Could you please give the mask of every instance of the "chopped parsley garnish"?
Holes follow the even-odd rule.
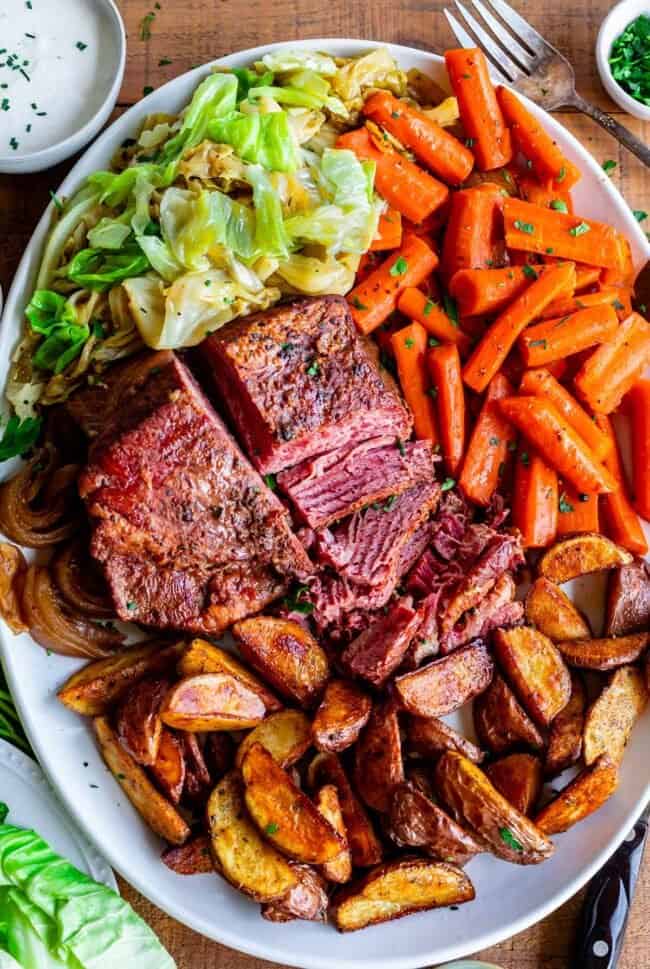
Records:
[[[279,830],[279,826],[276,822],[272,822],[267,824],[265,828],[265,833],[268,835],[272,835],[276,834]]]
[[[49,193],[52,201],[55,206],[59,211],[63,211],[64,206],[62,202],[53,190],[50,190]]]
[[[143,87],[143,96],[147,96],[153,92],[154,88],[151,85],[147,85]],[[147,159],[150,160],[152,159]]]
[[[35,34],[25,32],[25,37],[29,38],[30,39],[36,39],[36,35],[33,35]]]
[[[520,459],[522,464],[526,467],[528,467],[530,463],[530,458],[528,452],[524,451],[522,451],[520,455]]]
[[[471,148],[473,147],[475,143],[475,139],[471,137],[469,137],[465,139],[465,143],[466,147]]]
[[[435,305],[433,301],[429,299],[426,302],[423,309],[423,315],[428,316],[431,312]]]
[[[490,437],[489,442],[490,446],[496,447],[500,444],[500,440],[498,436],[494,436]]]
[[[434,337],[429,337],[428,340],[428,346],[431,347],[435,347],[440,346],[440,341],[438,340]]]
[[[399,119],[401,116],[399,112],[395,111],[391,112],[391,117],[394,119]]]
[[[126,607],[129,612],[131,612],[136,611],[138,607],[136,602],[132,601],[128,602],[127,601]]]
[[[650,15],[643,13],[630,23],[613,44],[609,57],[609,63],[613,78],[630,96],[646,106],[650,106]]]
[[[518,230],[527,234],[534,234],[535,227],[532,223],[524,222],[520,220],[514,220],[514,228]]]
[[[575,237],[582,236],[590,231],[590,226],[583,221],[573,228],[569,229],[569,234]]]
[[[369,307],[362,303],[357,296],[353,296],[351,300],[353,307],[361,311],[365,311]]]
[[[140,39],[144,41],[151,39],[151,25],[155,19],[156,15],[152,10],[142,18],[140,29]]]
[[[642,210],[633,210],[633,214],[635,218],[639,223],[643,221],[648,217],[648,213]]]
[[[295,612],[306,615],[311,613],[314,608],[313,604],[306,598],[310,590],[307,585],[297,586],[291,591],[288,596],[283,599],[283,604],[288,611]]]
[[[547,342],[545,338],[534,340],[529,344],[530,347],[534,347],[538,346],[544,349],[547,347]]]
[[[519,852],[523,851],[523,847],[515,838],[509,828],[504,827],[499,829],[499,834],[505,845],[514,850]]]
[[[602,168],[604,172],[609,173],[613,171],[617,166],[617,162],[613,160],[605,160],[602,164]]]
[[[277,482],[276,475],[272,473],[264,475],[264,479],[265,483],[270,490],[275,491],[277,487]]]
[[[82,52],[86,50],[88,48],[88,44],[85,43],[81,41],[77,41],[75,45],[75,46],[78,50]]]
[[[404,443],[400,438],[396,438],[396,446],[401,455],[404,456],[406,453],[406,449]]]
[[[6,112],[10,110],[10,102],[9,98],[4,97],[0,103],[0,109]]]
[[[568,207],[565,201],[561,199],[553,199],[550,204],[551,209],[561,212],[568,215]]]
[[[15,137],[12,137],[9,142],[10,147],[14,150],[15,150],[19,147],[19,143]]]
[[[451,477],[447,477],[441,484],[441,491],[445,492],[454,488],[456,483],[455,479]]]
[[[559,511],[562,513],[569,513],[575,510],[573,505],[567,500],[566,493],[562,492],[559,499]]]
[[[437,398],[438,392],[438,388],[435,386],[431,386],[426,392],[428,396],[429,396],[433,399]]]
[[[562,166],[556,178],[556,182],[561,182],[565,180],[566,174],[566,167]]]
[[[404,344],[407,349],[411,349],[415,344],[414,338],[408,337],[404,339]]]
[[[611,304],[614,309],[618,311],[623,311],[625,307],[624,306],[622,302],[617,298],[615,298]]]
[[[553,247],[547,247],[545,251],[546,251],[547,254],[552,254],[554,251]]]
[[[538,274],[534,268],[529,264],[525,264],[523,267],[523,272],[525,276],[531,279],[536,280],[539,278]]]
[[[457,328],[459,325],[459,318],[457,305],[455,300],[447,294],[444,294],[443,299],[445,312],[453,324]]]
[[[161,67],[170,65],[174,62],[171,59],[167,58],[161,58],[158,63],[158,66]]]
[[[408,268],[408,262],[404,257],[400,256],[390,268],[389,273],[392,277],[403,275],[407,272]]]
[[[309,376],[314,377],[318,376],[320,372],[320,366],[318,361],[314,360],[309,366],[306,371]]]

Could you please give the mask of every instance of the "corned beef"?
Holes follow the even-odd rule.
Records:
[[[509,572],[504,572],[497,580],[489,592],[472,608],[462,617],[450,631],[440,637],[440,652],[444,655],[477,638],[487,639],[490,632],[497,628],[514,625],[522,620],[524,612],[523,603],[514,601],[516,589],[514,581]]]
[[[381,687],[400,664],[420,624],[420,617],[412,607],[412,601],[409,596],[396,601],[389,611],[366,629],[347,646],[341,657],[342,666],[353,676],[360,677],[376,687]]]

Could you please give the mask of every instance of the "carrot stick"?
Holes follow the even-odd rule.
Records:
[[[608,296],[617,314],[619,321],[622,322],[630,316],[633,311],[632,302],[633,291],[630,287],[620,286],[605,286],[602,282],[599,285],[599,292],[604,296]]]
[[[591,286],[599,282],[600,277],[602,270],[598,267],[594,267],[576,264],[576,285],[575,292],[579,293]]]
[[[410,236],[405,238],[401,248],[394,252],[361,283],[347,295],[353,317],[361,333],[368,334],[383,322],[395,310],[399,294],[406,288],[416,286],[423,282],[438,264],[437,256],[423,240],[415,236]]]
[[[618,490],[610,494],[602,496],[603,517],[607,534],[613,540],[634,554],[645,555],[648,550],[648,545],[640,522],[630,499],[617,441],[610,418],[599,413],[596,418],[597,425],[603,434],[607,435],[610,441],[610,449],[605,462],[609,470],[618,483]],[[635,450],[638,443],[635,436]],[[646,461],[646,471],[649,466]],[[632,456],[636,456],[636,449]]]
[[[490,78],[486,59],[482,51],[476,48],[448,50],[444,54],[447,71],[453,92],[457,99],[462,124],[469,138],[478,169],[483,171],[496,169],[508,164],[513,156],[512,142]]]
[[[611,304],[583,309],[556,319],[546,320],[527,328],[521,335],[518,342],[519,351],[526,366],[537,367],[558,359],[562,359],[572,354],[612,339],[616,333],[619,325],[616,313]]]
[[[509,454],[514,446],[515,438],[514,431],[499,411],[498,401],[512,394],[512,386],[503,374],[497,373],[488,386],[483,405],[473,430],[466,452],[459,481],[459,486],[464,495],[475,504],[486,506],[497,488]]]
[[[337,148],[351,149],[361,160],[372,160],[376,163],[375,180],[375,187],[379,195],[385,199],[389,205],[414,222],[420,222],[445,203],[449,195],[448,188],[402,155],[390,148],[379,150],[365,127],[347,133],[339,137],[336,144]]]
[[[551,179],[543,183],[522,175],[518,181],[520,195],[522,199],[535,205],[571,214],[573,213],[573,206],[571,194],[566,190],[555,188]]]
[[[391,250],[400,247],[402,240],[402,218],[401,213],[394,209],[388,207],[380,216],[378,226],[377,234],[370,246],[371,251]]]
[[[557,532],[558,536],[584,532],[600,532],[599,513],[599,495],[576,491],[569,483],[559,482],[559,491]]]
[[[463,456],[465,437],[465,402],[458,348],[453,342],[429,349],[427,360],[430,373],[436,393],[435,398],[437,409],[439,432],[442,454],[446,468],[450,475],[456,476]]]
[[[422,162],[447,183],[455,185],[462,183],[470,173],[474,165],[474,158],[471,152],[455,137],[421,111],[396,98],[387,91],[378,91],[367,99],[362,110],[364,114],[377,124],[383,127],[403,145],[412,150],[418,160]]]
[[[504,197],[496,185],[486,185],[479,188],[467,189],[452,194],[450,213],[444,239],[441,263],[444,274],[451,276],[460,269],[487,268],[494,264],[498,242],[503,236],[503,227],[502,212]]]
[[[522,539],[524,547],[542,547],[552,544],[556,535],[558,515],[558,482],[556,472],[535,452],[526,445],[519,447],[515,463],[515,470],[512,500],[512,521],[522,534]]]
[[[640,513],[645,519],[650,521],[650,380],[644,379],[635,384],[629,395],[631,415],[633,447],[632,451],[635,504]]]
[[[631,249],[629,241],[624,236],[619,233],[617,239],[619,258],[619,265],[615,268],[613,267],[604,269],[601,275],[601,281],[603,285],[612,286],[624,286],[629,287],[633,286],[636,274],[632,257]]]
[[[419,289],[411,287],[404,290],[400,295],[397,302],[397,309],[406,316],[421,323],[432,337],[445,342],[457,344],[460,352],[464,355],[468,351],[470,344],[470,338],[460,330],[458,324],[447,315],[436,301],[429,298]]]
[[[528,288],[531,281],[522,266],[493,269],[462,269],[455,272],[449,283],[450,294],[456,299],[461,315],[475,315],[495,313],[501,310]]]
[[[580,310],[600,306],[609,305],[613,307],[617,313],[626,308],[620,300],[618,287],[604,287],[595,293],[581,294],[577,296],[560,297],[547,306],[541,315],[541,319],[552,319],[574,313]],[[630,309],[626,315],[629,315]]]
[[[523,395],[530,395],[543,397],[551,402],[591,449],[598,461],[604,459],[610,447],[610,441],[598,428],[590,416],[548,370],[540,368],[526,371],[519,386],[519,393]]]
[[[598,461],[589,448],[554,405],[545,399],[532,396],[509,397],[499,401],[499,407],[504,417],[513,424],[538,451],[548,464],[579,491],[602,493],[616,490],[617,484],[609,472]]]
[[[531,321],[539,315],[547,304],[568,287],[572,288],[575,280],[574,267],[570,262],[551,267],[531,283],[527,290],[512,302],[510,306],[499,315],[475,348],[463,371],[463,380],[472,389],[481,392],[501,366],[518,337]]]
[[[414,322],[396,331],[390,339],[397,366],[399,381],[404,396],[413,414],[415,435],[419,439],[430,439],[437,443],[438,437],[436,415],[432,396],[429,392],[430,382],[426,366],[427,334],[421,324]]]
[[[512,198],[504,199],[504,210],[506,242],[507,248],[529,252],[544,253],[594,266],[621,268],[622,258],[618,232],[612,226],[543,208]]]
[[[574,378],[574,383],[579,392],[594,412],[609,414],[618,407],[623,397],[642,375],[650,359],[650,324],[637,313],[632,313],[618,328],[613,338],[596,349],[584,363]]]

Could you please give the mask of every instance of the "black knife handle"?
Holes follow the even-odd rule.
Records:
[[[583,906],[577,938],[576,969],[616,969],[624,938],[625,930],[642,859],[649,825],[645,819],[639,819],[627,838],[590,882]]]

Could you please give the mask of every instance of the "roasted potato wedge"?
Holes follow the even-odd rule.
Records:
[[[436,765],[434,778],[437,791],[442,801],[458,822],[469,827],[490,849],[497,856],[517,864],[531,864],[540,863],[552,855],[554,846],[536,826],[503,797],[480,768],[456,752],[446,751]]]
[[[555,718],[550,728],[544,766],[545,776],[554,777],[578,761],[582,753],[584,723],[586,704],[586,695],[584,683],[580,675],[574,672],[571,677],[572,689],[570,700],[564,708]]]
[[[494,665],[487,647],[480,643],[463,647],[444,657],[434,661],[419,669],[396,678],[394,682],[395,693],[402,707],[410,713],[423,717],[439,717],[457,710],[470,699],[485,690],[490,684],[494,671]]]
[[[312,727],[314,743],[318,750],[340,752],[353,745],[370,717],[372,702],[369,696],[353,682],[348,680],[332,679],[327,685],[322,699],[315,716]]]
[[[329,902],[324,879],[309,866],[290,863],[297,877],[297,882],[282,898],[261,904],[261,916],[269,921],[282,923],[296,919],[312,921],[325,921]]]
[[[89,663],[68,679],[58,693],[58,699],[71,710],[86,716],[98,716],[104,714],[124,695],[131,685],[149,675],[156,676],[173,669],[186,647],[182,642],[172,644],[154,640],[128,647],[113,656]]]
[[[471,900],[476,896],[472,883],[462,870],[446,863],[418,858],[408,857],[387,862],[372,869],[356,881],[339,890],[331,903],[331,912],[335,926],[342,932],[354,931],[371,925],[396,919],[415,912],[445,906],[458,905]]]
[[[560,651],[564,659],[570,666],[600,671],[608,671],[636,661],[647,646],[650,640],[650,633],[642,632],[624,636],[607,638],[598,638],[582,640],[573,640],[557,643],[557,647]]]
[[[177,669],[181,677],[187,677],[210,673],[230,674],[240,681],[261,699],[269,713],[282,709],[283,704],[259,678],[237,660],[233,654],[219,647],[204,640],[196,638],[192,641],[186,649],[179,661]]]
[[[600,695],[588,709],[585,720],[583,747],[585,764],[591,765],[603,754],[607,754],[614,763],[620,763],[633,726],[645,708],[648,700],[648,694],[643,675],[635,666],[624,666],[616,670]]]
[[[481,744],[496,754],[502,754],[511,749],[524,746],[540,751],[544,745],[544,737],[519,703],[511,689],[499,674],[495,674],[490,686],[474,701],[473,710],[474,725]]]
[[[337,756],[328,752],[321,752],[310,762],[308,773],[308,784],[312,791],[325,784],[333,784],[337,791],[352,862],[355,867],[367,867],[379,863],[383,854],[381,843],[365,810],[352,788],[345,772]]]
[[[161,791],[175,806],[179,804],[185,784],[186,768],[185,759],[181,737],[176,735],[166,727],[162,727],[156,760],[151,766],[151,773],[157,785]]]
[[[103,757],[111,772],[143,819],[154,832],[171,844],[178,845],[183,844],[190,836],[190,829],[175,807],[158,792],[143,770],[121,744],[118,737],[105,717],[94,717],[93,728]]]
[[[355,787],[365,804],[383,814],[389,810],[392,789],[394,785],[404,780],[404,769],[401,748],[401,739],[396,707],[392,700],[388,700],[374,706],[371,716],[355,747],[355,753],[353,777]]]
[[[599,809],[615,791],[618,785],[618,765],[606,755],[601,755],[592,765],[587,767],[535,816],[536,826],[548,836],[564,832]]]
[[[409,782],[396,785],[392,792],[389,815],[389,834],[398,846],[406,847],[422,848],[426,853],[445,861],[462,866],[483,849],[470,833],[466,831],[430,799]]]
[[[115,726],[119,738],[125,748],[141,766],[151,766],[156,762],[162,729],[162,722],[159,715],[161,705],[170,687],[170,681],[163,678],[148,678],[132,685],[120,702],[115,718]]]
[[[160,710],[160,717],[164,723],[176,729],[197,732],[246,729],[254,727],[263,720],[266,714],[266,708],[259,695],[230,673],[212,673],[187,677],[181,680],[168,692]]]
[[[535,755],[527,753],[513,753],[493,763],[486,768],[486,773],[493,785],[521,814],[529,816],[537,804],[542,788],[542,767],[540,759]]]
[[[635,560],[632,564],[621,566],[610,573],[608,580],[606,605],[605,636],[618,636],[646,630],[650,627],[650,568],[647,563],[641,560]]]
[[[586,618],[558,585],[541,575],[532,585],[526,597],[525,604],[526,619],[541,632],[553,641],[564,641],[591,637],[591,629]]]
[[[210,841],[207,835],[197,835],[181,846],[166,849],[161,855],[161,859],[166,866],[178,874],[186,876],[199,874],[214,873],[215,868],[210,849]]]
[[[247,813],[244,801],[244,785],[239,771],[233,769],[217,785],[210,796],[206,807],[211,851],[218,871],[236,888],[259,902],[268,902],[283,897],[298,881],[295,871],[286,859],[260,835]]]
[[[631,563],[633,559],[632,555],[609,539],[598,533],[581,533],[561,540],[544,552],[538,563],[538,573],[553,582],[561,584],[581,575],[604,570]]]
[[[406,724],[406,748],[409,755],[434,760],[446,750],[455,750],[462,754],[475,763],[482,763],[486,753],[443,721],[434,717],[426,718],[409,715]]]
[[[337,788],[332,784],[326,784],[316,794],[315,801],[317,809],[336,831],[344,842],[344,846],[338,856],[322,865],[321,869],[328,881],[343,884],[350,880],[352,873],[352,865],[345,826]]]
[[[333,827],[319,812],[311,800],[298,788],[289,775],[277,763],[269,752],[260,743],[255,743],[248,750],[243,760],[241,769],[245,787],[244,797],[250,816],[267,839],[285,854],[294,860],[306,863],[321,864],[336,858],[344,847],[344,841]]]
[[[299,623],[280,618],[260,616],[234,623],[232,630],[242,655],[280,694],[304,707],[311,707],[322,694],[329,676],[329,665],[326,654],[310,633]]]
[[[538,726],[548,726],[568,702],[571,692],[571,680],[569,671],[558,650],[548,637],[531,627],[520,626],[507,629],[497,629],[494,636],[494,648],[496,657],[524,707]]]
[[[300,711],[286,709],[271,715],[249,733],[242,741],[237,750],[235,761],[237,767],[241,767],[244,758],[252,743],[260,743],[283,768],[289,767],[299,760],[312,744],[312,734],[311,725],[305,714]]]
[[[27,569],[27,563],[21,550],[16,546],[10,543],[0,542],[0,616],[15,635],[27,631],[28,626],[23,617],[19,591],[22,587]]]

